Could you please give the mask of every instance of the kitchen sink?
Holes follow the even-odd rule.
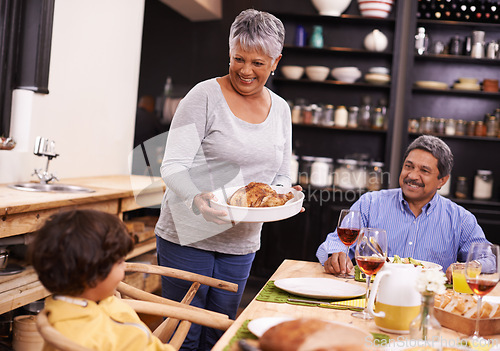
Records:
[[[29,182],[27,183],[23,183],[8,185],[10,187],[14,189],[26,191],[41,192],[57,192],[78,193],[85,193],[94,192],[95,190],[83,187],[72,185],[63,184],[41,183],[33,183]]]

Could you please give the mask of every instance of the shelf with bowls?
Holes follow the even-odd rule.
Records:
[[[332,53],[339,54],[376,57],[389,58],[394,54],[390,51],[381,51],[379,52],[375,51],[371,51],[364,49],[360,49],[345,47],[331,47],[315,48],[308,46],[301,47],[292,45],[285,45],[283,49],[286,51],[294,51],[308,53],[313,54],[327,54]]]
[[[473,58],[469,56],[463,55],[436,54],[428,54],[424,55],[415,55],[415,61],[437,61],[461,64],[474,64],[483,66],[486,65],[500,65],[500,59],[477,58]]]
[[[448,87],[447,89],[438,89],[426,88],[414,86],[411,90],[415,93],[428,94],[437,94],[457,96],[465,96],[481,98],[494,99],[500,99],[500,92],[488,92],[477,90],[466,90],[456,89]]]
[[[287,83],[308,84],[318,84],[328,86],[336,86],[357,88],[372,89],[378,90],[383,89],[387,90],[391,87],[390,83],[382,84],[377,84],[366,82],[359,82],[349,83],[333,80],[328,79],[321,81],[316,81],[308,79],[291,79],[276,77],[273,80],[274,83]]]

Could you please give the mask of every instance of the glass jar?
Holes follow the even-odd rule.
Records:
[[[346,127],[348,122],[348,112],[344,105],[339,105],[335,111],[335,121],[334,125],[337,127]]]
[[[445,134],[446,119],[442,118],[438,119],[437,118],[435,125],[435,133],[442,135]]]
[[[312,124],[313,116],[312,106],[306,106],[303,110],[302,118],[302,122],[305,124]]]
[[[434,131],[434,119],[431,117],[421,117],[420,122],[420,127],[419,132],[423,134],[432,134]]]
[[[356,106],[351,106],[350,108],[349,106],[348,121],[348,125],[346,125],[350,128],[357,128],[358,126],[358,116],[359,108]]]
[[[334,106],[330,104],[329,104],[325,106],[325,108],[322,123],[322,125],[327,126],[333,126],[334,124]]]
[[[296,124],[300,124],[302,121],[301,114],[302,110],[300,105],[295,105],[292,109],[291,115],[292,121],[292,123]]]
[[[449,136],[455,135],[456,129],[456,121],[453,119],[448,119],[447,121],[446,119],[445,134],[447,135],[451,135]]]
[[[299,164],[299,158],[297,155],[293,154],[292,153],[290,164],[290,176],[292,185],[298,184]]]
[[[477,136],[481,137],[486,136],[486,126],[483,121],[477,121],[475,124],[475,128],[474,135]]]
[[[299,176],[299,184],[303,186],[303,187],[309,185],[310,180],[311,168],[313,161],[314,163],[315,157],[311,156],[302,156],[299,168],[300,169]]]
[[[384,127],[385,121],[385,117],[382,111],[382,109],[381,107],[377,107],[374,109],[373,124],[373,128],[377,129],[381,129]]]
[[[377,191],[382,189],[383,183],[383,171],[384,163],[382,162],[371,162],[368,167],[366,187],[368,191]]]
[[[316,105],[313,111],[313,115],[312,124],[319,125],[321,122],[323,114],[323,110],[321,107],[317,106]]]
[[[475,134],[475,128],[476,122],[474,121],[469,121],[468,123],[467,121],[467,126],[466,135],[469,136],[474,136]]]
[[[498,121],[496,117],[491,115],[489,115],[486,124],[486,130],[487,128],[486,135],[489,137],[496,137],[497,135],[498,125]]]
[[[419,129],[419,121],[416,119],[409,119],[408,122],[408,132],[411,133],[418,133]]]
[[[473,197],[474,199],[487,200],[491,199],[492,195],[493,185],[493,180],[492,171],[488,170],[477,170],[474,180]]]
[[[333,183],[333,159],[324,157],[316,157],[311,167],[311,172],[310,183],[312,186],[322,188],[331,187]]]
[[[450,193],[450,188],[451,178],[451,174],[449,178],[447,181],[441,188],[437,190],[437,192],[439,195],[448,197]]]
[[[464,136],[466,133],[466,125],[465,121],[460,119],[461,120],[457,120],[455,132],[455,135],[460,136]]]
[[[457,179],[456,189],[455,193],[455,197],[459,199],[466,199],[468,196],[468,191],[467,178],[463,176],[459,176]]]
[[[421,306],[419,315],[411,322],[409,328],[411,340],[425,340],[429,342],[438,341],[440,337],[441,325],[434,315],[434,292],[424,291],[421,296]]]
[[[338,159],[337,162],[337,166],[334,179],[334,183],[335,187],[344,190],[349,190],[362,189],[366,188],[366,165],[360,164],[362,163],[353,159]]]

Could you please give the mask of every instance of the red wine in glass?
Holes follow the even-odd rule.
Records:
[[[343,243],[344,244],[348,246],[353,245],[356,240],[358,236],[360,231],[359,229],[343,228],[337,228],[337,232],[340,239]]]
[[[383,257],[367,256],[359,256],[355,258],[358,265],[358,266],[362,272],[369,276],[371,276],[376,273],[381,269],[385,262],[385,258]]]

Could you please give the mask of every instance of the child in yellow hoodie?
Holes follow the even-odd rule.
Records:
[[[133,248],[133,242],[122,221],[110,214],[93,210],[75,210],[56,214],[47,220],[42,228],[38,230],[34,242],[30,245],[28,256],[45,288],[53,294],[45,300],[45,309],[48,313],[49,322],[60,332],[70,339],[90,349],[111,351],[126,350],[135,351],[139,350],[156,351],[163,350],[172,351],[173,347],[160,341],[140,319],[134,310],[114,295],[115,288],[124,277],[124,258]],[[53,351],[53,348],[45,344],[43,351]]]

